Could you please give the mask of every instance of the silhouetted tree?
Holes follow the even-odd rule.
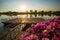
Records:
[[[44,15],[44,11],[41,11],[41,15],[43,16]]]
[[[36,9],[34,13],[36,14],[34,14],[36,18],[37,14],[37,10]]]
[[[33,10],[30,10],[30,14],[31,12],[30,17],[32,17]]]
[[[53,11],[48,11],[48,15],[51,16],[52,12]]]

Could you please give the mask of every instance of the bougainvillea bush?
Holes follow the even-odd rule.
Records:
[[[58,17],[57,17],[53,19],[49,19],[44,22],[36,23],[37,24],[32,24],[31,27],[28,28],[24,33],[19,36],[20,38],[20,40],[60,40],[60,16]]]

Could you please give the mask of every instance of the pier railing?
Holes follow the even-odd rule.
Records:
[[[21,31],[24,27],[26,24],[18,24],[20,25],[15,26],[17,27],[11,28],[11,30],[7,31],[4,35],[0,36],[0,39],[3,40],[13,40],[20,39],[15,37],[19,37],[17,36],[19,35]]]

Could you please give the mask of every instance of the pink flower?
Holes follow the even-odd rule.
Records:
[[[39,30],[40,28],[40,24],[36,24],[33,28],[32,26],[32,30],[35,32]]]
[[[24,35],[22,35],[24,34],[20,35],[20,40],[24,40]]]
[[[29,36],[29,32],[24,32],[24,37]]]
[[[42,38],[42,40],[50,40],[47,38]]]
[[[47,21],[47,22],[44,23],[47,25],[49,25],[51,23]]]
[[[59,25],[60,24],[60,20],[58,20]]]
[[[42,40],[43,35],[42,32],[37,34],[39,39],[40,40]]]
[[[32,29],[34,30],[32,31],[36,31],[35,32],[42,29],[43,31],[45,28],[45,24],[41,23],[37,23]]]
[[[59,15],[57,19],[60,20],[60,16]]]
[[[46,30],[45,30],[41,33],[44,35],[42,36],[46,38],[47,36],[48,38],[49,33],[48,35],[49,32]]]
[[[59,32],[60,34],[60,29],[58,28],[56,28],[55,31],[57,34]]]
[[[31,27],[34,27],[35,25],[36,24],[32,24]]]
[[[25,37],[29,36],[29,33],[28,32],[24,32],[24,33],[20,35],[20,40],[24,40]]]
[[[24,39],[26,40],[31,40],[31,38],[29,36]]]
[[[60,40],[60,38],[56,37],[56,36],[55,34],[53,40]]]
[[[33,34],[31,34],[31,35],[26,37],[26,40],[31,40],[36,39],[34,40],[39,40],[38,36]]]
[[[58,18],[50,19],[47,20],[47,21],[35,24],[32,24],[31,27],[28,28],[24,33],[20,35],[20,40],[48,40],[50,39],[55,40],[60,40],[60,15]],[[48,38],[49,38],[49,39],[48,39]]]
[[[48,19],[47,22],[54,22],[54,19]]]
[[[26,32],[30,32],[31,28],[29,27],[26,31]]]
[[[59,27],[58,26],[58,23],[56,22],[51,22],[50,25],[55,28]]]
[[[52,26],[50,25],[48,25],[47,28],[49,30],[51,30]]]

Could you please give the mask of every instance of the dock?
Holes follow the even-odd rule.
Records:
[[[46,21],[44,19],[40,18],[18,18],[4,22],[2,22],[4,25],[4,30],[8,30],[4,32],[2,32],[4,33],[0,35],[0,39],[3,40],[19,40],[19,37],[18,37],[21,32],[24,31],[32,25],[32,24],[41,22]]]

